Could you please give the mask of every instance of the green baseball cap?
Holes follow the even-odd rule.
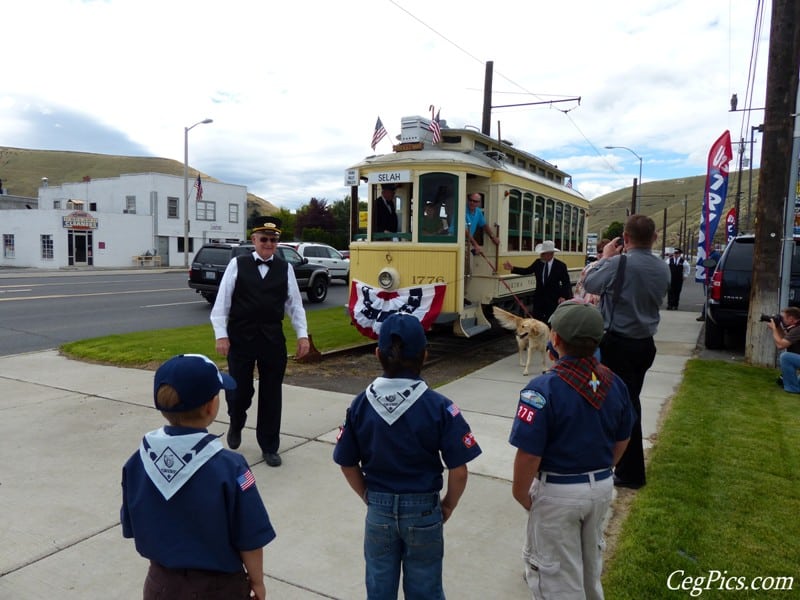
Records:
[[[549,321],[551,327],[565,342],[570,343],[579,338],[589,338],[599,343],[604,333],[604,322],[601,313],[594,305],[582,302],[570,301],[565,301],[556,308]]]

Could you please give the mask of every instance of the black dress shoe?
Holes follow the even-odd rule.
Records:
[[[233,426],[229,426],[229,428],[226,439],[229,448],[234,450],[240,447],[241,441],[241,428],[234,428]]]
[[[268,452],[264,452],[262,455],[267,465],[271,467],[277,467],[282,464],[282,460],[278,453],[274,453]]]
[[[705,317],[701,315],[696,318],[696,321],[700,322],[705,320]]]
[[[776,379],[776,384],[782,388],[783,388],[784,384],[783,378],[784,377],[780,376]]]
[[[643,482],[637,482],[624,480],[614,475],[613,480],[614,486],[626,488],[631,489],[639,489],[646,484]]]

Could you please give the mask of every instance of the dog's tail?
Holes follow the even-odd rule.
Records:
[[[521,318],[496,306],[493,306],[493,313],[495,318],[502,327],[511,330],[516,331],[518,322]]]

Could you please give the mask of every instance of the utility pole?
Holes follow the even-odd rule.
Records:
[[[491,136],[491,112],[493,77],[493,61],[487,61],[485,67],[484,96],[483,100],[482,123],[482,133],[487,136]]]
[[[783,252],[787,195],[791,169],[797,168],[797,157],[792,155],[792,138],[800,62],[800,3],[794,0],[773,0],[772,4],[764,128],[758,196],[756,206],[754,261],[745,352],[745,360],[755,365],[774,367],[777,353],[771,330],[758,320],[761,313],[775,314],[779,309],[780,270],[775,267],[780,264]],[[794,192],[788,200],[794,203]]]

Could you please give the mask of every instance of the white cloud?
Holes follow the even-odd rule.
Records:
[[[31,133],[44,126],[34,105],[49,111],[48,120],[79,113],[108,137],[94,136],[95,152],[118,152],[121,145],[183,161],[183,128],[208,117],[215,123],[194,128],[189,135],[191,165],[219,179],[242,185],[273,203],[294,209],[313,196],[335,200],[344,197],[343,170],[371,153],[369,145],[376,116],[380,115],[391,137],[399,133],[401,116],[427,113],[434,103],[451,126],[480,125],[485,61],[494,61],[494,105],[580,96],[580,106],[569,103],[493,110],[491,134],[496,135],[499,120],[503,138],[573,173],[575,187],[589,198],[629,184],[638,175],[639,161],[625,150],[605,151],[605,145],[627,146],[643,157],[643,181],[702,174],[709,145],[728,127],[734,140],[762,121],[763,114],[729,113],[728,98],[736,91],[743,105],[757,3],[728,0],[620,0],[610,4],[586,0],[549,3],[515,0],[484,7],[455,0],[356,0],[267,3],[256,0],[200,1],[113,0],[99,1],[52,0],[16,1],[12,21],[3,28],[6,47],[27,48],[23,60],[4,61],[0,121],[3,145],[27,147],[48,138]],[[767,43],[762,41],[753,106],[763,106]],[[77,126],[70,137],[63,130],[57,138],[61,149],[88,150]],[[388,152],[391,140],[384,140],[377,151]],[[768,34],[769,6],[763,36]]]

